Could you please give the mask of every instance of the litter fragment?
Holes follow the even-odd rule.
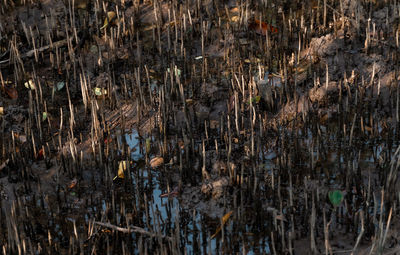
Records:
[[[116,13],[114,11],[111,11],[107,12],[107,17],[106,17],[103,25],[100,29],[102,30],[108,27],[109,24],[114,24],[115,22],[116,17]]]
[[[120,161],[119,163],[118,172],[117,176],[114,177],[114,180],[118,178],[122,178],[121,179],[125,178],[125,174],[124,172],[126,171],[127,167],[127,161]]]
[[[181,70],[179,69],[175,66],[174,69],[175,72],[174,72],[176,76],[180,77],[181,75]],[[170,68],[167,68],[167,72],[170,73]]]
[[[275,27],[259,20],[255,19],[253,21],[249,23],[249,28],[250,30],[254,30],[257,34],[265,36],[268,33],[266,32],[273,33],[278,33],[278,29]]]
[[[95,87],[94,90],[95,95],[98,96],[107,95],[107,90],[103,88]]]
[[[233,211],[229,211],[229,212],[225,214],[222,218],[222,222],[220,226],[218,227],[216,231],[211,237],[211,239],[215,238],[219,232],[220,232],[222,228],[226,223],[230,217],[232,215]]]
[[[161,157],[153,157],[155,158],[151,159],[150,164],[151,168],[157,168],[161,166],[164,162],[164,159]]]
[[[47,112],[43,112],[42,117],[42,121],[45,121],[46,120],[48,115]]]
[[[6,94],[12,99],[16,99],[18,98],[18,94],[17,90],[13,87],[7,87],[6,85],[5,90]]]
[[[75,187],[77,183],[77,179],[75,177],[70,183],[68,186],[69,189],[71,189]]]
[[[65,82],[63,81],[59,82],[58,82],[56,86],[57,87],[57,91],[59,91],[64,88],[65,84]]]
[[[33,79],[29,79],[28,81],[24,83],[24,86],[29,89],[34,90],[36,89],[36,85],[35,84],[32,80]]]

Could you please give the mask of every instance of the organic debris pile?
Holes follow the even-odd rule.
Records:
[[[400,72],[400,4],[395,0],[339,0],[204,1],[70,0],[3,0],[0,6],[0,204],[0,243],[5,254],[24,253],[45,254],[110,253],[121,254],[241,253],[272,254],[394,254],[399,250],[400,154],[399,140]]]

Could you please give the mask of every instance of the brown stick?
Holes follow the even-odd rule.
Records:
[[[34,56],[36,51],[36,54],[40,53],[49,49],[52,49],[62,47],[68,44],[66,39],[55,42],[55,43],[41,47],[40,48],[31,50],[22,55],[21,54],[21,59],[23,58],[30,57]],[[10,59],[5,59],[7,60],[0,61],[0,64],[9,64]],[[70,40],[72,40],[71,38]]]
[[[131,226],[128,228],[124,228],[113,225],[109,223],[105,223],[96,221],[93,223],[104,227],[110,228],[117,231],[125,233],[131,233],[133,232],[141,234],[146,235],[153,237],[160,237],[158,234],[147,231],[144,229],[140,227],[135,226]],[[168,240],[168,241],[172,241],[172,237],[161,235],[161,237]]]

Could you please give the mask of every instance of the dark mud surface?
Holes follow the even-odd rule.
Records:
[[[0,5],[0,204],[0,243],[4,254],[346,254],[395,254],[400,252],[400,224],[398,207],[400,187],[399,110],[400,4],[394,0],[288,1],[178,1],[38,0],[20,1],[4,0]]]

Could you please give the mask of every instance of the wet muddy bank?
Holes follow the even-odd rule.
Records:
[[[2,135],[0,164],[1,242],[4,253],[39,253],[175,254],[188,253],[305,254],[332,253],[357,254],[397,252],[398,246],[398,227],[399,95],[399,4],[395,1],[328,1],[185,1],[7,1],[0,8],[0,80],[1,84],[0,121]]]

